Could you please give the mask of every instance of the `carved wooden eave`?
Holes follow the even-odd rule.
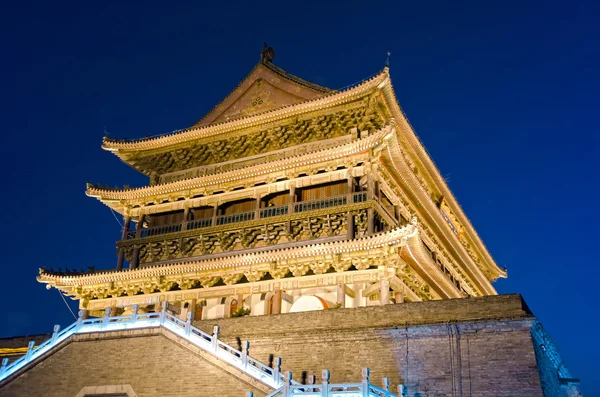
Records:
[[[141,151],[158,150],[173,147],[193,141],[212,138],[237,131],[262,126],[266,124],[274,123],[306,113],[328,109],[363,97],[389,77],[387,72],[383,72],[359,84],[344,91],[329,94],[325,96],[254,115],[234,120],[216,123],[205,126],[196,126],[174,133],[161,136],[130,141],[126,140],[116,140],[104,137],[103,149],[112,152],[125,161],[129,154]]]
[[[295,263],[307,258],[313,263],[315,258],[336,258],[342,255],[350,255],[362,260],[368,257],[365,253],[375,251],[371,256],[380,264],[382,256],[403,246],[411,239],[419,239],[418,225],[414,223],[370,236],[349,240],[345,240],[322,243],[314,243],[293,247],[267,249],[259,251],[219,257],[209,256],[199,259],[188,258],[166,264],[153,265],[127,270],[98,271],[91,273],[64,273],[41,269],[37,281],[59,289],[70,294],[74,293],[74,287],[89,286],[117,282],[136,280],[149,280],[157,277],[178,275],[197,276],[211,275],[219,276],[224,274],[239,273],[253,269],[268,269],[275,263]],[[400,264],[393,262],[382,265],[394,267]]]
[[[336,107],[369,95],[376,98],[387,117],[392,118],[396,123],[395,141],[398,146],[398,159],[393,162],[400,164],[407,177],[407,182],[416,198],[427,210],[425,215],[445,236],[445,244],[450,245],[455,257],[466,264],[472,278],[476,280],[479,288],[491,294],[496,293],[489,281],[506,276],[506,271],[498,267],[456,200],[406,118],[396,99],[387,67],[382,73],[348,90],[328,95],[257,115],[201,127],[193,127],[187,130],[166,136],[131,142],[105,140],[104,148],[114,152],[122,158],[131,152],[164,150],[201,139],[211,139],[217,136],[256,127],[262,126],[306,113]],[[221,178],[242,180],[247,177],[250,168],[208,177],[198,178],[125,191],[114,191],[98,189],[88,189],[88,194],[98,198],[119,212],[123,212],[135,197],[153,196],[148,189],[154,189],[164,195],[167,191],[177,194],[177,188],[189,189],[187,186],[205,186],[216,183]],[[455,235],[442,217],[438,204],[442,198],[465,231],[459,236]],[[267,172],[268,167],[264,167],[262,172]],[[377,150],[384,151],[383,145]]]
[[[445,246],[467,272],[468,277],[475,282],[479,290],[491,295],[497,294],[490,281],[502,275],[501,270],[496,265],[492,267],[485,263],[476,264],[477,257],[470,256],[463,244],[448,226],[441,213],[425,189],[405,161],[397,133],[389,135],[391,139],[387,140],[386,150],[382,153],[382,161],[393,174],[398,186],[409,196],[409,200],[417,204],[415,209],[422,220],[423,225],[428,225],[441,234],[440,241],[443,241]]]
[[[136,204],[141,200],[148,200],[152,198],[159,201],[164,198],[178,199],[193,196],[196,191],[224,190],[226,184],[234,188],[236,180],[242,182],[255,178],[274,178],[274,174],[286,175],[287,171],[309,167],[314,169],[320,165],[342,160],[347,163],[351,157],[363,153],[367,153],[376,146],[380,145],[391,130],[390,125],[364,139],[352,141],[341,145],[316,151],[301,155],[288,157],[282,160],[265,162],[261,164],[236,170],[169,183],[130,189],[108,189],[87,184],[86,194],[90,197],[94,197],[121,214],[125,214],[128,208]],[[353,164],[344,164],[351,167]]]
[[[402,148],[417,165],[422,174],[427,175],[427,181],[419,181],[422,187],[435,188],[446,201],[465,229],[466,233],[466,244],[483,263],[483,267],[490,270],[488,278],[492,281],[500,277],[505,278],[507,274],[506,270],[499,267],[496,263],[460,206],[437,168],[406,117],[398,102],[386,67],[384,72],[388,78],[384,79],[378,87],[382,91],[385,102],[392,116],[395,120],[398,142]],[[427,186],[428,181],[431,185]],[[432,200],[434,199],[428,194]]]

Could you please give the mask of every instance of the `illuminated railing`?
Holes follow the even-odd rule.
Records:
[[[406,388],[402,385],[398,385],[398,395],[391,393],[389,389],[390,383],[388,378],[384,378],[382,389],[370,383],[370,370],[364,367],[362,382],[358,383],[349,383],[337,384],[329,382],[330,377],[330,373],[327,369],[322,371],[322,383],[315,384],[313,376],[310,384],[294,384],[292,381],[292,376],[291,372],[285,372],[284,383],[282,387],[267,395],[266,397],[289,397],[293,396],[318,397],[406,397]],[[252,393],[246,393],[246,397],[252,397]]]
[[[187,230],[191,230],[201,228],[208,227],[212,226],[212,218],[204,218],[200,219],[194,220],[187,222]]]
[[[322,199],[305,201],[299,202],[294,204],[294,212],[302,212],[321,209],[326,208],[343,205],[347,204],[348,196],[346,195],[339,195],[341,196],[336,196]]]
[[[260,218],[264,218],[269,217],[283,215],[287,214],[289,209],[288,205],[283,205],[285,206],[269,207],[261,209],[260,210]]]
[[[141,237],[147,237],[151,236],[164,234],[177,232],[181,231],[181,223],[173,224],[153,227],[141,230]]]
[[[255,217],[255,211],[250,211],[252,212],[247,212],[239,213],[228,215],[218,216],[216,220],[216,225],[221,225],[246,221],[253,220]]]
[[[262,363],[249,355],[249,342],[243,343],[241,351],[219,340],[219,327],[215,325],[212,335],[204,332],[192,325],[192,313],[188,314],[186,322],[167,312],[167,302],[163,302],[162,311],[157,313],[138,313],[136,304],[131,315],[110,317],[110,308],[106,309],[106,315],[101,318],[83,319],[83,310],[77,321],[73,324],[61,331],[58,325],[54,327],[54,331],[50,339],[37,346],[33,341],[29,343],[28,349],[25,355],[9,364],[7,357],[3,360],[0,369],[0,383],[33,361],[37,360],[56,346],[77,334],[161,327],[179,336],[217,358],[239,369],[245,373],[273,389],[282,387],[286,381],[285,377],[280,371],[281,359],[277,358],[273,368]],[[293,386],[300,383],[292,381]]]
[[[349,195],[342,195],[316,200],[311,200],[296,202],[293,206],[293,212],[303,212],[344,205],[351,203],[362,203],[367,201],[367,192],[356,192]],[[256,210],[248,212],[239,213],[228,215],[224,215],[216,217],[216,225],[222,225],[252,220],[257,216]],[[147,237],[164,234],[178,232],[182,230],[182,223],[154,227],[141,230],[140,237]],[[288,214],[289,210],[289,205],[263,208],[258,210],[259,219]],[[212,218],[204,218],[202,219],[188,221],[186,225],[186,230],[191,230],[213,226]],[[131,230],[127,232],[126,239],[128,240],[136,238],[136,230]],[[388,212],[393,219],[393,214]]]

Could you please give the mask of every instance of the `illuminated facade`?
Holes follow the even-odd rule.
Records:
[[[26,396],[125,397],[226,397],[245,396],[412,397],[462,396],[579,397],[578,380],[572,378],[548,335],[519,295],[498,295],[491,283],[507,273],[496,265],[414,132],[396,100],[387,68],[368,80],[343,91],[331,90],[294,77],[273,64],[274,50],[264,47],[259,64],[225,99],[192,127],[159,137],[128,141],[105,138],[102,147],[150,178],[148,187],[115,189],[87,185],[87,193],[123,216],[124,227],[116,248],[116,269],[65,273],[42,268],[37,280],[79,301],[79,318],[71,325],[40,337],[0,339],[0,397]]]
[[[135,303],[151,309],[162,300],[181,307],[182,317],[190,310],[198,320],[242,314],[259,315],[301,311],[310,308],[352,307],[497,294],[490,282],[507,274],[495,264],[414,132],[396,100],[387,67],[372,78],[344,91],[330,90],[292,76],[272,63],[272,51],[266,50],[253,70],[224,100],[192,127],[159,137],[130,141],[105,138],[103,148],[150,178],[150,185],[139,188],[109,189],[88,184],[87,193],[123,216],[125,228],[117,245],[117,269],[83,274],[64,274],[42,269],[38,280],[79,299],[81,308],[99,316],[108,306],[120,312]]]

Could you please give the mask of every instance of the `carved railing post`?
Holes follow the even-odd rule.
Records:
[[[250,343],[249,341],[245,341],[242,346],[242,350],[241,354],[242,354],[241,358],[242,362],[242,367],[245,372],[248,364],[248,360]]]
[[[111,308],[109,307],[108,306],[105,310],[104,316],[102,322],[102,328],[105,328],[109,322],[109,318],[111,313]]]
[[[384,390],[389,392],[390,390],[390,379],[386,377],[384,377],[382,381],[382,387]]]
[[[28,362],[31,360],[31,356],[32,356],[35,343],[34,341],[30,341],[28,344],[28,349],[25,356],[25,361]]]
[[[51,340],[51,344],[54,345],[56,342],[58,335],[58,334],[60,330],[60,325],[54,325],[53,330],[53,332]]]
[[[401,384],[399,385],[398,386],[398,397],[407,397],[408,393],[407,387],[405,385]]]
[[[214,353],[215,352],[217,352],[218,348],[218,340],[220,328],[217,324],[213,328],[212,341],[212,345]]]
[[[131,322],[136,322],[138,318],[139,305],[137,304],[136,303],[133,307],[132,315],[131,320]]]
[[[81,328],[83,323],[83,319],[85,315],[85,310],[80,310],[78,313],[79,316],[76,322],[76,327],[75,325],[74,333],[77,333]]]
[[[186,336],[189,336],[191,331],[191,327],[192,323],[193,313],[189,312],[188,311],[187,315],[185,327],[185,332]]]
[[[161,305],[161,310],[160,317],[159,321],[161,325],[163,325],[166,319],[166,316],[168,303],[167,301],[163,301]]]
[[[362,391],[362,397],[369,397],[369,387],[370,369],[368,368],[363,368],[362,371],[362,380],[361,385],[362,383],[362,388],[361,393]]]
[[[280,357],[276,357],[274,360],[273,369],[273,378],[276,385],[278,385],[280,381],[281,362],[281,358]]]
[[[2,364],[0,368],[0,378],[1,378],[6,370],[6,366],[7,366],[9,360],[8,358],[4,358],[2,361]]]
[[[285,374],[283,389],[283,397],[287,397],[291,395],[291,388],[292,372],[288,370]]]
[[[321,396],[324,397],[328,397],[329,395],[329,387],[330,371],[328,370],[323,370],[322,373],[322,385]]]

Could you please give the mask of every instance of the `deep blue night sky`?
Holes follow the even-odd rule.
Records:
[[[0,17],[0,94],[3,225],[2,229],[0,337],[50,332],[54,323],[67,325],[74,320],[56,290],[48,291],[34,279],[40,266],[75,268],[113,268],[116,263],[114,244],[121,230],[109,209],[85,194],[85,183],[146,185],[147,180],[100,147],[105,127],[112,136],[133,138],[167,132],[192,125],[233,89],[258,61],[263,40],[276,49],[275,63],[292,73],[331,88],[341,88],[376,73],[383,67],[387,51],[391,51],[391,75],[399,102],[473,224],[499,265],[508,268],[509,278],[494,284],[500,293],[520,292],[554,339],[572,375],[581,378],[584,396],[600,396],[598,328],[600,324],[597,296],[600,275],[598,258],[600,125],[598,116],[600,8],[591,2],[466,2],[458,6],[441,2],[348,2],[335,4],[275,2],[217,2],[170,6],[165,2],[146,1],[145,5],[90,2],[22,2],[4,5]]]

